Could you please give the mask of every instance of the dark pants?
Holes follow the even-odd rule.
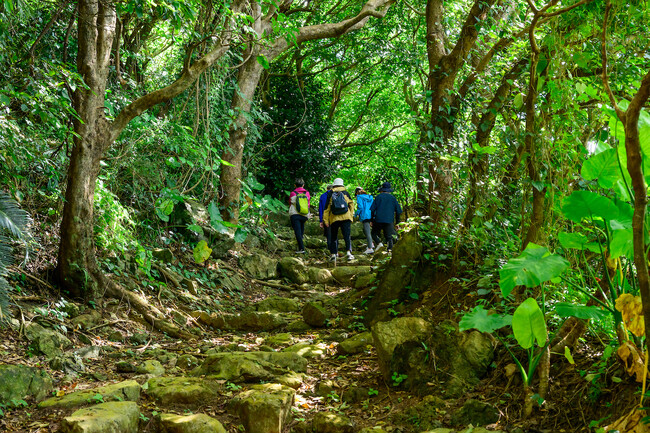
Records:
[[[295,214],[291,215],[290,219],[296,238],[298,245],[298,250],[300,251],[304,250],[304,245],[303,241],[305,222],[308,220],[306,216]]]
[[[352,251],[351,238],[351,220],[343,220],[334,222],[330,225],[331,231],[331,236],[330,240],[329,249],[331,254],[337,254],[338,250],[338,231],[340,227],[346,246],[346,251]]]
[[[327,244],[326,244],[328,249],[330,249],[331,237],[331,228],[332,227],[323,225],[323,232],[324,236],[326,239]]]
[[[379,236],[383,230],[384,237],[386,241],[387,249],[392,250],[394,241],[395,232],[393,223],[379,223],[375,222],[373,225],[372,233],[372,237],[377,243],[379,240]]]

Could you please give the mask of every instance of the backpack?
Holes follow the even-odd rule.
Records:
[[[308,199],[306,193],[297,193],[296,195],[295,204],[296,210],[298,214],[303,215],[308,215],[309,211],[309,204]]]
[[[333,191],[331,199],[331,207],[330,209],[332,214],[336,215],[340,215],[344,214],[348,212],[348,204],[346,200],[345,201],[345,196],[344,192],[340,191]]]

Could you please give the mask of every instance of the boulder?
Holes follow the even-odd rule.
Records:
[[[346,433],[355,432],[354,425],[350,419],[343,415],[331,412],[319,412],[314,417],[312,421],[312,428],[313,432],[328,433]]]
[[[458,411],[452,416],[451,423],[458,426],[474,425],[475,426],[483,426],[495,423],[499,420],[499,412],[493,405],[474,399],[468,399]]]
[[[311,329],[311,326],[305,322],[301,320],[297,320],[290,323],[286,326],[286,330],[290,332],[297,333],[303,332]]]
[[[127,401],[123,402],[107,402],[79,410],[75,412],[70,416],[64,418],[61,423],[61,432],[92,433],[100,432],[111,433],[131,433],[138,432],[138,423],[140,412],[138,405],[134,402]]]
[[[325,357],[327,350],[327,345],[323,343],[311,344],[307,342],[302,342],[297,344],[283,349],[282,352],[288,352],[297,354],[308,359],[313,358],[321,358]]]
[[[233,399],[231,404],[241,420],[246,432],[271,432],[278,433],[283,432],[285,424],[291,413],[290,411],[294,401],[295,393],[294,389],[280,384],[262,384],[258,385],[253,385],[251,389],[243,392]]]
[[[155,401],[161,405],[170,405],[168,404],[182,405],[194,408],[205,405],[206,402],[214,398],[218,395],[221,388],[218,383],[209,380],[189,377],[156,377],[148,380],[145,387],[147,395],[151,396]]]
[[[380,322],[374,325],[372,329],[372,333],[374,344],[376,348],[380,369],[386,381],[390,380],[393,373],[391,370],[391,364],[394,351],[397,346],[409,342],[416,342],[419,344],[432,334],[433,328],[431,324],[420,318],[410,317],[400,317],[387,322]]]
[[[324,240],[324,232],[323,228],[320,227],[320,223],[318,219],[314,219],[312,220],[308,220],[305,224],[305,230],[304,234],[307,236],[319,236],[323,238]]]
[[[360,289],[368,287],[372,285],[376,281],[377,277],[376,273],[370,273],[365,275],[357,276],[357,277],[354,283],[355,290],[356,289]]]
[[[368,304],[368,309],[364,316],[364,321],[367,327],[379,321],[384,321],[389,319],[389,315],[387,311],[389,304],[392,300],[398,300],[406,298],[413,278],[413,272],[420,260],[423,249],[423,245],[416,228],[404,233],[403,233],[399,241],[395,244],[391,258],[377,285],[374,295]]]
[[[75,375],[86,371],[86,368],[80,356],[76,354],[65,353],[54,357],[50,361],[49,366],[55,370],[62,371],[69,375]]]
[[[285,227],[290,225],[290,218],[287,211],[277,211],[275,212],[269,212],[267,215],[267,220],[271,223],[275,223],[276,226]],[[309,222],[308,220],[306,227],[308,226]]]
[[[36,323],[30,323],[25,329],[26,336],[30,341],[30,347],[35,351],[43,354],[49,359],[53,358],[72,346],[71,341],[64,335],[54,330],[45,328]]]
[[[240,314],[226,314],[200,315],[199,319],[212,327],[224,330],[266,331],[274,330],[284,326],[288,323],[283,317],[275,313],[263,312],[245,312]]]
[[[138,401],[142,387],[134,380],[128,380],[123,382],[96,388],[73,392],[59,397],[52,397],[38,404],[38,408],[73,408],[82,406],[99,401],[109,402],[110,401]]]
[[[330,318],[330,312],[325,308],[321,304],[313,302],[307,302],[303,307],[302,312],[302,316],[304,321],[311,326],[316,327],[323,327],[328,319]]]
[[[338,352],[344,355],[355,354],[360,353],[366,350],[367,346],[373,344],[373,338],[371,332],[363,332],[349,338],[339,343],[338,348]]]
[[[254,305],[256,310],[259,312],[296,312],[300,311],[300,304],[295,299],[275,296],[271,296],[258,302]]]
[[[317,237],[305,236],[303,240],[305,247],[309,249],[323,249],[327,248],[327,244],[326,239],[322,237],[321,233],[321,237]]]
[[[272,352],[258,352],[237,352],[212,354],[208,356],[200,367],[193,370],[191,374],[195,376],[206,375],[218,379],[236,382],[245,381],[251,382],[256,381],[268,381],[292,371],[297,372],[306,372],[307,360],[303,357],[294,353]]]
[[[351,404],[358,403],[363,401],[369,399],[370,395],[369,394],[369,389],[362,387],[350,387],[344,391],[341,397],[341,401]]]
[[[307,271],[309,282],[317,284],[329,284],[333,282],[333,276],[331,271],[327,269],[315,267],[308,267]]]
[[[280,260],[278,264],[278,268],[280,275],[287,278],[292,282],[300,285],[309,281],[309,277],[308,275],[307,268],[303,262],[303,261],[297,258],[289,257],[285,257]]]
[[[156,360],[145,360],[141,365],[137,367],[136,372],[140,374],[143,374],[155,376],[161,376],[165,374],[165,370],[160,361]]]
[[[40,369],[22,365],[16,365],[0,364],[0,403],[7,403],[13,400],[21,400],[28,396],[33,396],[37,401],[47,397],[52,389],[52,380],[46,372]]]
[[[305,380],[305,373],[300,373],[291,372],[277,377],[274,381],[278,383],[296,390],[300,388],[303,384]]]
[[[174,256],[171,250],[167,248],[158,248],[152,250],[152,257],[163,263],[168,264],[170,264],[174,262]]]
[[[186,415],[180,415],[164,413],[159,415],[158,421],[161,432],[174,433],[225,433],[227,432],[221,423],[217,420],[207,415],[202,413]]]
[[[185,199],[183,203],[176,205],[171,215],[172,224],[185,226],[193,224],[197,224],[202,227],[209,227],[210,221],[210,216],[206,207],[201,203],[192,199]]]
[[[102,347],[96,346],[91,346],[87,347],[78,348],[73,353],[83,359],[88,358],[92,359],[96,359],[100,357]]]
[[[258,280],[273,279],[278,277],[278,261],[262,254],[255,254],[251,255],[244,255],[239,257],[239,266],[251,277]]]
[[[268,345],[273,347],[283,345],[292,344],[294,340],[293,336],[289,333],[280,333],[275,335],[270,336],[264,339],[264,344]]]
[[[354,279],[368,274],[372,271],[370,266],[341,266],[333,269],[332,274],[335,280],[341,284],[347,286],[351,285]]]
[[[73,326],[78,327],[84,330],[87,330],[92,327],[96,326],[100,324],[102,320],[102,316],[98,311],[94,310],[90,310],[85,314],[79,315],[71,319],[70,321]]]
[[[195,368],[199,366],[199,362],[197,358],[189,354],[185,354],[178,357],[176,362],[176,366],[184,370],[190,370]]]
[[[331,394],[336,392],[339,386],[332,380],[328,379],[318,382],[315,386],[314,391],[317,395],[325,398]]]
[[[217,259],[226,259],[229,255],[229,251],[235,247],[236,242],[234,238],[234,231],[229,231],[224,233],[218,232],[213,233],[211,237],[210,242],[208,242],[208,246],[212,249],[211,257]]]

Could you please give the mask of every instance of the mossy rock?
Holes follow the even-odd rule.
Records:
[[[158,422],[161,432],[176,433],[225,433],[227,432],[221,423],[217,420],[205,414],[200,413],[198,414],[182,415],[163,413],[158,416]]]
[[[313,358],[324,358],[326,354],[327,350],[327,345],[323,343],[310,344],[306,342],[302,342],[297,344],[283,349],[282,352],[288,352],[297,354],[308,359]]]
[[[88,433],[104,432],[107,433],[131,433],[138,432],[138,423],[140,412],[138,405],[135,402],[126,401],[122,402],[107,402],[79,410],[75,412],[70,416],[64,418],[61,423],[61,432]]]
[[[349,417],[340,414],[329,412],[319,412],[313,417],[312,424],[313,432],[330,433],[348,433],[355,432],[354,425]]]
[[[219,394],[221,387],[218,383],[204,379],[200,379],[191,377],[159,377],[148,380],[145,387],[147,395],[152,396],[160,405],[183,405],[194,408],[204,405]]]
[[[268,381],[292,371],[297,372],[305,372],[307,367],[307,360],[295,353],[269,352],[238,352],[213,354],[207,357],[203,364],[198,368],[192,371],[193,376],[206,375],[218,379],[236,382],[243,381]]]
[[[74,408],[102,401],[106,402],[117,401],[136,401],[140,398],[141,386],[134,380],[129,380],[122,382],[108,385],[101,387],[74,392],[63,396],[50,398],[40,403],[38,408]]]
[[[39,369],[27,366],[2,364],[0,367],[0,403],[7,403],[13,400],[21,400],[28,396],[33,396],[37,401],[47,397],[52,389],[52,380],[48,374],[44,371]]]
[[[356,354],[365,351],[368,345],[373,345],[373,338],[371,332],[363,332],[349,338],[339,343],[338,348],[338,352],[343,355]]]
[[[372,271],[370,266],[340,266],[332,269],[332,275],[336,281],[343,285],[351,285],[354,279],[368,274]]]
[[[284,257],[279,261],[278,265],[278,269],[281,275],[289,279],[290,281],[299,285],[309,282],[309,278],[306,266],[305,265],[302,260],[292,257]]]
[[[246,432],[268,432],[279,433],[284,431],[284,426],[290,415],[295,395],[295,391],[291,388],[280,384],[263,384],[261,385],[255,385],[249,390],[243,392],[233,399],[231,404],[235,411],[239,415]]]
[[[314,327],[323,327],[326,323],[326,322],[330,317],[330,312],[324,307],[321,304],[313,302],[308,302],[303,306],[302,313],[303,320],[308,324]]]
[[[294,299],[284,297],[272,296],[258,302],[254,305],[256,310],[259,312],[281,312],[285,313],[292,312],[296,312],[300,311],[300,305],[298,301]]]

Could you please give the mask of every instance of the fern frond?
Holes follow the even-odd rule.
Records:
[[[9,232],[14,238],[22,240],[28,238],[26,230],[30,222],[30,219],[28,213],[18,207],[18,205],[7,193],[0,193],[0,231],[4,230]]]
[[[9,309],[9,300],[8,293],[9,285],[7,281],[2,277],[0,277],[0,324],[7,321],[11,316]]]

